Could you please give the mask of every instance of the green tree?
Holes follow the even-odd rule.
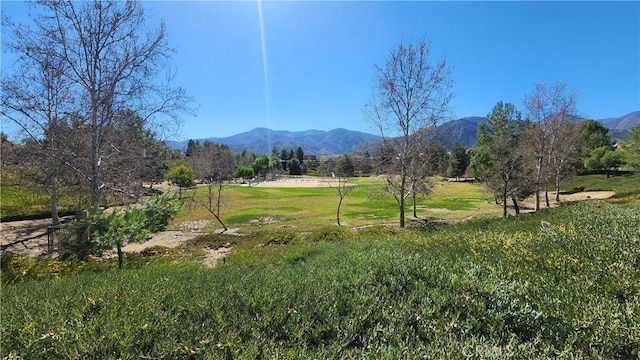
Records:
[[[447,177],[454,177],[459,180],[459,177],[464,174],[466,170],[470,163],[470,156],[465,148],[461,146],[460,142],[456,142],[453,146],[450,153],[448,160]]]
[[[302,164],[304,163],[304,152],[302,147],[300,145],[297,149],[296,154],[296,156],[301,165]]]
[[[185,151],[185,157],[189,157],[198,152],[202,147],[202,146],[199,140],[189,139],[187,143],[187,147]]]
[[[355,167],[351,157],[346,154],[342,155],[337,161],[336,165],[337,173],[342,177],[353,177],[355,173]]]
[[[253,178],[254,176],[254,170],[252,167],[248,166],[239,166],[234,173],[233,177],[237,178],[241,178],[243,179],[243,183],[249,178]]]
[[[592,171],[604,171],[608,179],[610,176],[610,171],[619,167],[624,164],[624,156],[621,152],[612,150],[606,146],[605,146],[594,149],[584,163],[586,169]]]
[[[119,268],[123,268],[123,256],[122,247],[128,243],[139,243],[148,240],[152,233],[164,230],[170,219],[176,216],[180,208],[180,204],[172,193],[162,195],[155,195],[144,201],[141,208],[128,207],[123,210],[115,210],[108,213],[101,209],[90,209],[85,217],[73,225],[63,237],[61,254],[63,258],[71,257],[83,260],[89,255],[91,250],[109,250],[115,247],[117,251]],[[83,241],[84,237],[88,241]]]
[[[182,188],[194,186],[195,175],[193,169],[185,163],[181,162],[169,168],[167,173],[166,178],[170,183],[179,187],[179,198],[182,199]]]
[[[621,145],[626,156],[626,160],[627,164],[637,171],[640,171],[640,123],[631,128],[629,135],[629,140]]]
[[[503,217],[508,215],[507,207],[508,199],[511,198],[517,211],[517,198],[528,186],[531,176],[525,173],[525,152],[521,147],[524,124],[521,119],[521,112],[517,110],[513,104],[499,101],[487,117],[487,124],[479,124],[478,131],[478,142],[473,155],[473,170],[476,177],[483,185],[499,197],[503,206]]]
[[[252,167],[256,176],[260,176],[264,181],[266,178],[267,174],[271,167],[270,166],[271,162],[268,156],[264,155],[260,157],[259,157],[254,160],[250,166]]]
[[[176,216],[181,208],[181,204],[176,197],[175,194],[169,193],[165,193],[160,195],[154,195],[142,201],[142,210],[146,217],[145,228],[149,230],[152,233],[164,231],[170,220]]]
[[[604,126],[601,122],[594,120],[588,119],[580,123],[580,131],[582,135],[581,148],[581,154],[584,159],[588,158],[593,150],[602,147],[606,147],[612,149],[612,143],[609,132],[609,129]]]
[[[297,158],[293,158],[293,159],[289,161],[289,174],[292,175],[302,175],[303,173],[301,164]]]

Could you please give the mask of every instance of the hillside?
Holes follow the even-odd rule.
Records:
[[[316,130],[299,131],[273,130],[265,128],[257,128],[250,131],[228,137],[199,139],[201,141],[209,140],[228,145],[234,151],[248,150],[253,152],[269,154],[274,146],[280,149],[285,148],[296,148],[301,145],[306,154],[325,155],[331,155],[357,152],[362,147],[369,143],[375,143],[379,141],[379,137],[371,134],[339,128],[328,131]],[[179,149],[186,149],[186,141],[182,142],[168,142],[168,146]]]
[[[248,150],[257,153],[269,154],[274,146],[280,149],[302,147],[306,153],[324,156],[358,152],[367,146],[378,142],[380,137],[372,134],[340,128],[328,131],[316,130],[297,131],[275,130],[264,128],[257,128],[250,131],[228,137],[218,138],[201,138],[200,141],[210,140],[216,142],[226,144],[234,151]],[[465,147],[474,147],[477,140],[477,128],[479,123],[486,121],[485,117],[472,116],[446,122],[441,125],[439,130],[445,137],[445,145],[450,146],[456,142],[460,142]],[[636,111],[620,117],[599,119],[610,131],[612,139],[623,140],[627,139],[629,130],[635,125],[640,123],[640,111]],[[170,141],[166,144],[173,149],[186,149],[187,141]]]

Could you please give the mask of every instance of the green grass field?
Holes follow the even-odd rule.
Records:
[[[229,185],[224,188],[225,205],[222,211],[222,218],[228,226],[250,231],[293,227],[307,231],[336,223],[336,210],[338,199],[336,189],[327,187],[305,188],[276,188]],[[419,222],[424,224],[424,219],[457,219],[500,214],[500,209],[491,202],[481,187],[471,183],[438,181],[434,183],[433,191],[429,196],[418,198],[418,210]],[[398,222],[398,205],[392,197],[381,189],[381,178],[356,178],[351,180],[355,185],[354,189],[344,200],[341,210],[341,223],[348,227],[357,227]],[[212,230],[220,227],[202,206],[186,206],[174,222],[178,224],[184,221],[205,219],[212,220]],[[205,187],[197,187],[196,197],[204,200],[207,191]],[[409,221],[412,214],[412,201],[408,199],[406,209]]]

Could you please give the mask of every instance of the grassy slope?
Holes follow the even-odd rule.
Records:
[[[304,238],[289,229],[290,243],[269,241],[287,234],[287,230],[240,239],[229,262],[210,270],[190,261],[154,263],[141,268],[11,284],[2,286],[3,317],[0,336],[2,357],[12,353],[29,358],[97,357],[102,358],[188,358],[284,358],[461,358],[467,355],[504,358],[571,357],[635,358],[640,348],[640,204],[618,206],[594,203],[572,205],[539,214],[506,219],[485,219],[435,230],[401,230],[375,227],[355,233],[343,228],[331,234],[328,228]],[[193,243],[197,248],[228,239],[211,236]],[[315,242],[321,238],[335,240]]]

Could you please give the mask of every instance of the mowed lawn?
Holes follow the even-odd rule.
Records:
[[[336,212],[339,199],[336,188],[327,187],[259,187],[242,185],[229,185],[224,187],[223,194],[224,203],[221,212],[222,219],[228,227],[247,229],[260,229],[296,228],[311,230],[336,223]],[[478,184],[458,182],[434,181],[432,193],[427,196],[418,197],[417,208],[418,221],[422,223],[426,220],[457,219],[500,214],[500,209]],[[370,178],[355,178],[348,180],[353,184],[353,189],[344,200],[341,209],[341,224],[350,227],[397,223],[399,214],[397,203],[393,197],[384,191],[382,178],[372,177]],[[201,205],[187,204],[173,223],[177,225],[186,221],[203,220],[211,220],[210,230],[221,228],[212,215]],[[194,190],[188,190],[190,196],[196,191],[195,196],[203,202],[207,197],[207,186],[201,186]],[[406,204],[406,214],[408,222],[413,220],[413,199],[408,198]]]

